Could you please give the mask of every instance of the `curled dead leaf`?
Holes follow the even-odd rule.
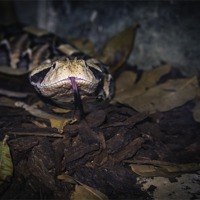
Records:
[[[133,47],[133,45],[135,38],[138,25],[139,24],[135,24],[127,28],[121,32],[117,34],[111,38],[107,41],[103,48],[102,53],[98,58],[104,63],[105,63],[111,67],[111,71],[113,72],[115,71],[125,63]]]

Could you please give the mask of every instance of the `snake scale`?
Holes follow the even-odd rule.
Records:
[[[7,27],[1,27],[0,44],[0,66],[7,66],[16,69],[28,70],[31,71],[29,77],[30,82],[41,95],[50,99],[59,105],[66,107],[74,103],[77,97],[85,104],[95,103],[98,100],[103,101],[111,99],[113,92],[113,78],[109,71],[109,67],[96,59],[84,54],[66,41],[49,32],[31,27],[21,26],[9,26]]]

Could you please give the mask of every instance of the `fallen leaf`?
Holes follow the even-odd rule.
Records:
[[[133,98],[142,94],[145,92],[147,88],[151,88],[153,86],[159,81],[162,76],[170,72],[171,68],[172,68],[171,65],[167,64],[160,67],[156,68],[155,69],[143,72],[142,76],[138,82],[138,83],[135,84],[136,78],[137,80],[137,75],[135,72],[129,71],[125,71],[117,78],[116,83],[116,87],[115,96],[113,100],[113,102],[119,102],[123,104],[123,102],[126,102],[126,99],[131,98]]]
[[[115,154],[114,153],[114,158],[119,162],[125,159],[131,158],[133,156],[142,148],[143,142],[144,144],[146,140],[143,138],[141,137],[139,137],[133,140],[128,144],[120,151]]]
[[[73,200],[90,200],[88,199],[97,200],[108,200],[108,197],[106,195],[95,189],[83,184],[79,185],[78,184],[75,186],[75,190],[72,194],[70,199]]]
[[[96,52],[95,48],[93,44],[89,39],[72,38],[70,39],[66,39],[69,41],[78,49],[82,52],[93,57],[96,57]]]
[[[133,47],[133,45],[135,38],[138,25],[138,23],[127,28],[121,32],[109,39],[106,43],[103,48],[102,53],[98,58],[99,60],[108,65],[111,67],[111,71],[113,72],[115,71],[125,63]]]
[[[187,102],[195,98],[198,87],[198,81],[196,76],[189,78],[172,80],[168,80],[168,81],[162,84],[156,86],[147,90],[144,94],[131,98],[126,99],[126,104],[127,104],[139,112],[143,112],[154,113],[158,111],[162,112],[167,111],[179,106],[183,105]]]
[[[68,113],[72,110],[68,109],[67,109],[56,107],[58,108],[53,108],[53,110],[52,108],[53,112],[58,113]]]
[[[75,190],[72,194],[70,199],[73,200],[90,200],[88,199],[97,200],[108,200],[108,197],[104,194],[99,191],[84,184],[76,180],[72,177],[68,175],[64,174],[57,176],[57,179],[67,183],[76,184],[75,186]]]
[[[116,95],[114,101],[127,105],[133,108],[139,112],[143,112],[154,113],[158,111],[167,111],[176,107],[180,106],[193,99],[194,99],[197,94],[198,86],[197,76],[191,78],[177,79],[169,80],[162,84],[156,85],[152,87],[159,79],[162,75],[169,71],[169,67],[166,66],[163,71],[157,70],[156,72],[157,76],[154,76],[155,81],[148,77],[149,72],[146,76],[148,84],[144,83],[145,81],[142,77],[141,82],[131,87],[127,85],[127,88],[120,92],[116,91]],[[148,89],[146,88],[151,87]]]
[[[164,164],[165,165],[159,164],[159,165],[141,164],[132,164],[130,165],[133,172],[134,172],[139,175],[149,177],[158,176],[167,177],[171,177],[179,175],[183,173],[187,173],[196,171],[200,170],[200,164],[198,163],[179,164],[168,163],[168,165]]]
[[[120,75],[116,81],[116,85],[115,83],[116,88],[114,89],[116,89],[116,93],[120,93],[123,92],[129,88],[132,88],[134,84],[135,80],[136,82],[137,74],[135,72],[129,71],[124,71],[124,72],[120,74]]]
[[[135,72],[129,71],[124,71],[118,78],[116,81],[116,86],[115,95],[111,103],[113,103],[118,102],[122,104],[126,104],[127,99],[131,98],[131,99],[135,97],[136,96],[140,95],[146,91],[145,87],[141,86],[138,86],[134,84],[136,80],[137,76]]]
[[[52,114],[47,113],[37,108],[34,107],[36,106],[30,106],[21,101],[17,101],[16,103],[15,101],[15,106],[18,107],[24,108],[27,111],[34,116],[45,119],[48,119],[50,121],[51,125],[52,128],[56,128],[60,133],[62,133],[64,128],[66,124],[70,124],[74,122],[75,120],[64,118],[60,116]]]
[[[62,175],[58,175],[57,178],[57,179],[67,183],[76,184],[77,184],[77,183],[76,179],[75,181],[73,177],[66,174],[60,174]]]
[[[68,119],[62,118],[56,119],[56,117],[52,118],[49,118],[51,125],[52,128],[55,128],[59,131],[57,132],[63,133],[63,128],[64,130],[65,125],[70,124],[72,124],[76,122],[76,119]]]
[[[172,68],[172,66],[168,64],[164,65],[160,67],[158,67],[154,69],[146,71],[144,71],[141,78],[137,84],[137,88],[139,86],[145,87],[143,88],[150,88],[155,85],[159,81],[162,76],[168,73],[169,73]]]
[[[133,98],[141,95],[146,92],[145,88],[141,87],[137,87],[133,86],[131,89],[127,90],[123,91],[125,92],[116,93],[116,95],[113,100],[113,101],[118,102],[122,104],[128,105],[128,106],[132,107],[132,104],[130,102]]]
[[[132,128],[135,124],[140,123],[148,117],[149,116],[145,113],[137,113],[137,114],[130,117],[123,121],[108,123],[104,125],[101,126],[101,128],[116,127],[120,127],[120,126]]]
[[[0,142],[0,185],[11,177],[13,173],[13,165],[10,152],[9,146],[8,146],[6,141],[8,138],[8,136],[5,136],[4,140]]]

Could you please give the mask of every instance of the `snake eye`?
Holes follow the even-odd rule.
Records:
[[[53,69],[55,69],[56,65],[56,63],[53,63],[52,68]]]
[[[51,68],[47,68],[31,76],[30,77],[30,81],[32,84],[36,84],[39,83],[40,84],[42,82],[46,75],[49,71]]]

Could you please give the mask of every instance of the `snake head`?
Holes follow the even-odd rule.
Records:
[[[90,59],[86,60],[80,59],[75,58],[74,60],[67,59],[65,60],[58,60],[50,63],[46,63],[41,65],[33,70],[30,75],[30,82],[40,94],[51,99],[57,103],[63,105],[66,103],[73,102],[74,100],[74,91],[72,85],[71,78],[73,77],[79,91],[81,99],[85,100],[90,99],[94,99],[98,98],[100,93],[103,94],[102,100],[109,99],[111,95],[110,90],[111,92],[111,82],[112,76],[105,70],[105,66],[101,65],[96,59]]]

